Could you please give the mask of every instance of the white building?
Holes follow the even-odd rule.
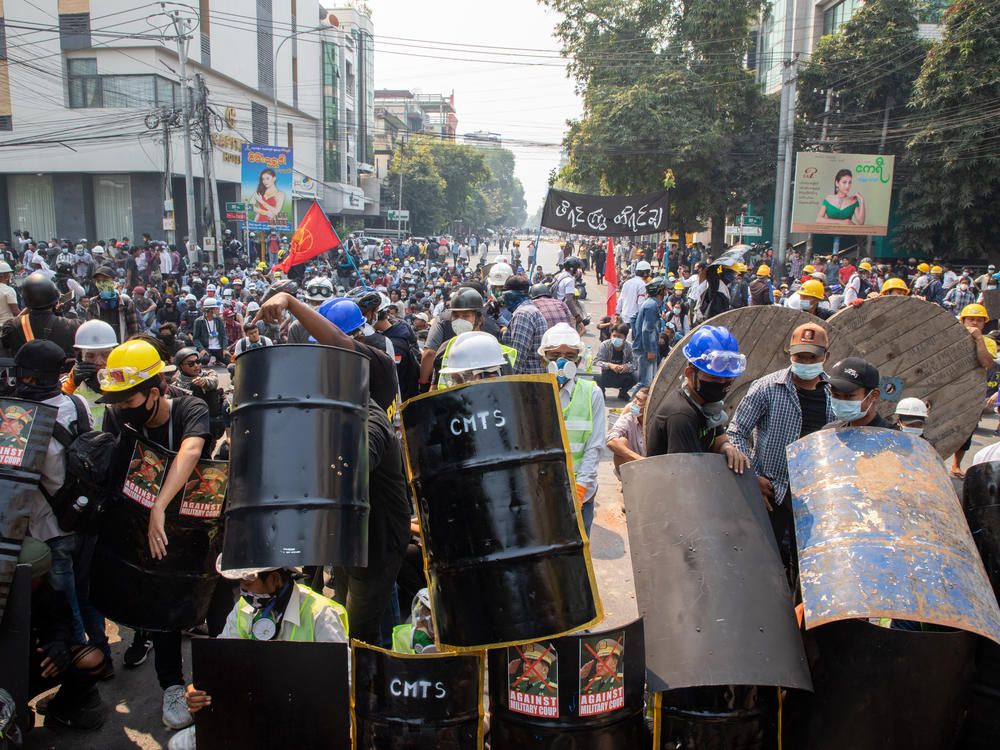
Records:
[[[61,0],[57,3],[0,0],[0,236],[27,229],[36,238],[137,238],[146,231],[155,238],[168,237],[164,198],[173,199],[177,240],[187,234],[182,131],[178,111],[182,104],[178,48],[173,26],[157,5],[141,5],[123,0]],[[279,3],[269,0],[188,0],[167,5],[192,21],[187,68],[188,80],[203,79],[208,92],[214,169],[220,204],[239,201],[242,143],[292,146],[294,162],[292,204],[296,221],[315,197],[332,218],[378,214],[379,189],[374,173],[373,26],[369,16],[353,8],[328,11],[308,0]],[[192,149],[198,236],[216,233],[205,223],[205,178],[198,137]],[[164,119],[174,123],[169,129],[169,169],[165,169]],[[277,86],[277,132],[275,137],[275,82]],[[236,221],[223,225],[237,231]]]

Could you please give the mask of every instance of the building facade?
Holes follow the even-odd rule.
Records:
[[[25,229],[36,238],[136,239],[144,233],[178,242],[187,234],[182,127],[185,101],[175,25],[158,9],[118,0],[58,0],[57,22],[45,7],[22,0],[0,1],[0,237]],[[210,176],[214,172],[222,220],[224,204],[240,200],[241,148],[245,142],[293,148],[293,221],[298,221],[315,198],[333,219],[379,213],[378,187],[365,184],[374,179],[374,67],[373,27],[369,16],[352,8],[328,10],[309,0],[256,0],[253,6],[239,0],[193,0],[169,5],[187,23],[187,78],[191,83],[192,159],[197,237],[216,234],[205,209],[213,200]],[[239,223],[222,221],[222,227],[239,230]]]

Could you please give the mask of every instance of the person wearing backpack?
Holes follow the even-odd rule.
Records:
[[[79,438],[92,433],[93,421],[88,405],[81,396],[67,395],[61,391],[60,376],[66,362],[65,353],[60,346],[49,340],[37,339],[24,343],[15,357],[15,397],[57,408],[56,424],[46,452],[39,489],[32,492],[28,529],[29,536],[46,543],[52,551],[52,568],[49,574],[49,582],[53,589],[64,594],[73,618],[73,637],[78,644],[98,647],[106,658],[100,672],[103,680],[113,676],[104,617],[87,602],[89,560],[95,538],[81,530],[78,534],[73,528],[86,516],[93,513],[92,499],[95,505],[100,497],[86,497],[68,469],[68,453],[74,449]]]

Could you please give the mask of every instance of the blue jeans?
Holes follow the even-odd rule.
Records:
[[[591,529],[594,518],[596,499],[589,502],[584,502],[581,508],[581,513],[587,538],[589,538],[591,534]]]
[[[649,362],[645,352],[637,352],[638,363],[638,379],[640,386],[650,387],[657,371],[658,367],[659,361]]]
[[[268,256],[269,265],[273,267],[273,266],[278,264],[279,260],[279,253],[273,253],[269,251]]]
[[[47,541],[52,553],[52,565],[49,575],[49,582],[53,589],[63,592],[72,613],[74,640],[81,644],[87,644],[99,648],[109,657],[110,651],[106,634],[104,616],[89,603],[89,569],[96,538],[73,533]]]

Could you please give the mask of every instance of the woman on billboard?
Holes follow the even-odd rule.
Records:
[[[860,193],[851,194],[851,190],[853,179],[851,170],[841,169],[836,174],[834,182],[834,194],[825,196],[817,215],[816,223],[833,224],[844,224],[863,225],[865,221],[865,205],[864,200]]]
[[[285,198],[284,193],[276,188],[276,171],[270,168],[265,168],[260,172],[258,185],[256,191],[251,197],[256,213],[255,221],[276,224],[284,223],[277,218],[281,213]]]

